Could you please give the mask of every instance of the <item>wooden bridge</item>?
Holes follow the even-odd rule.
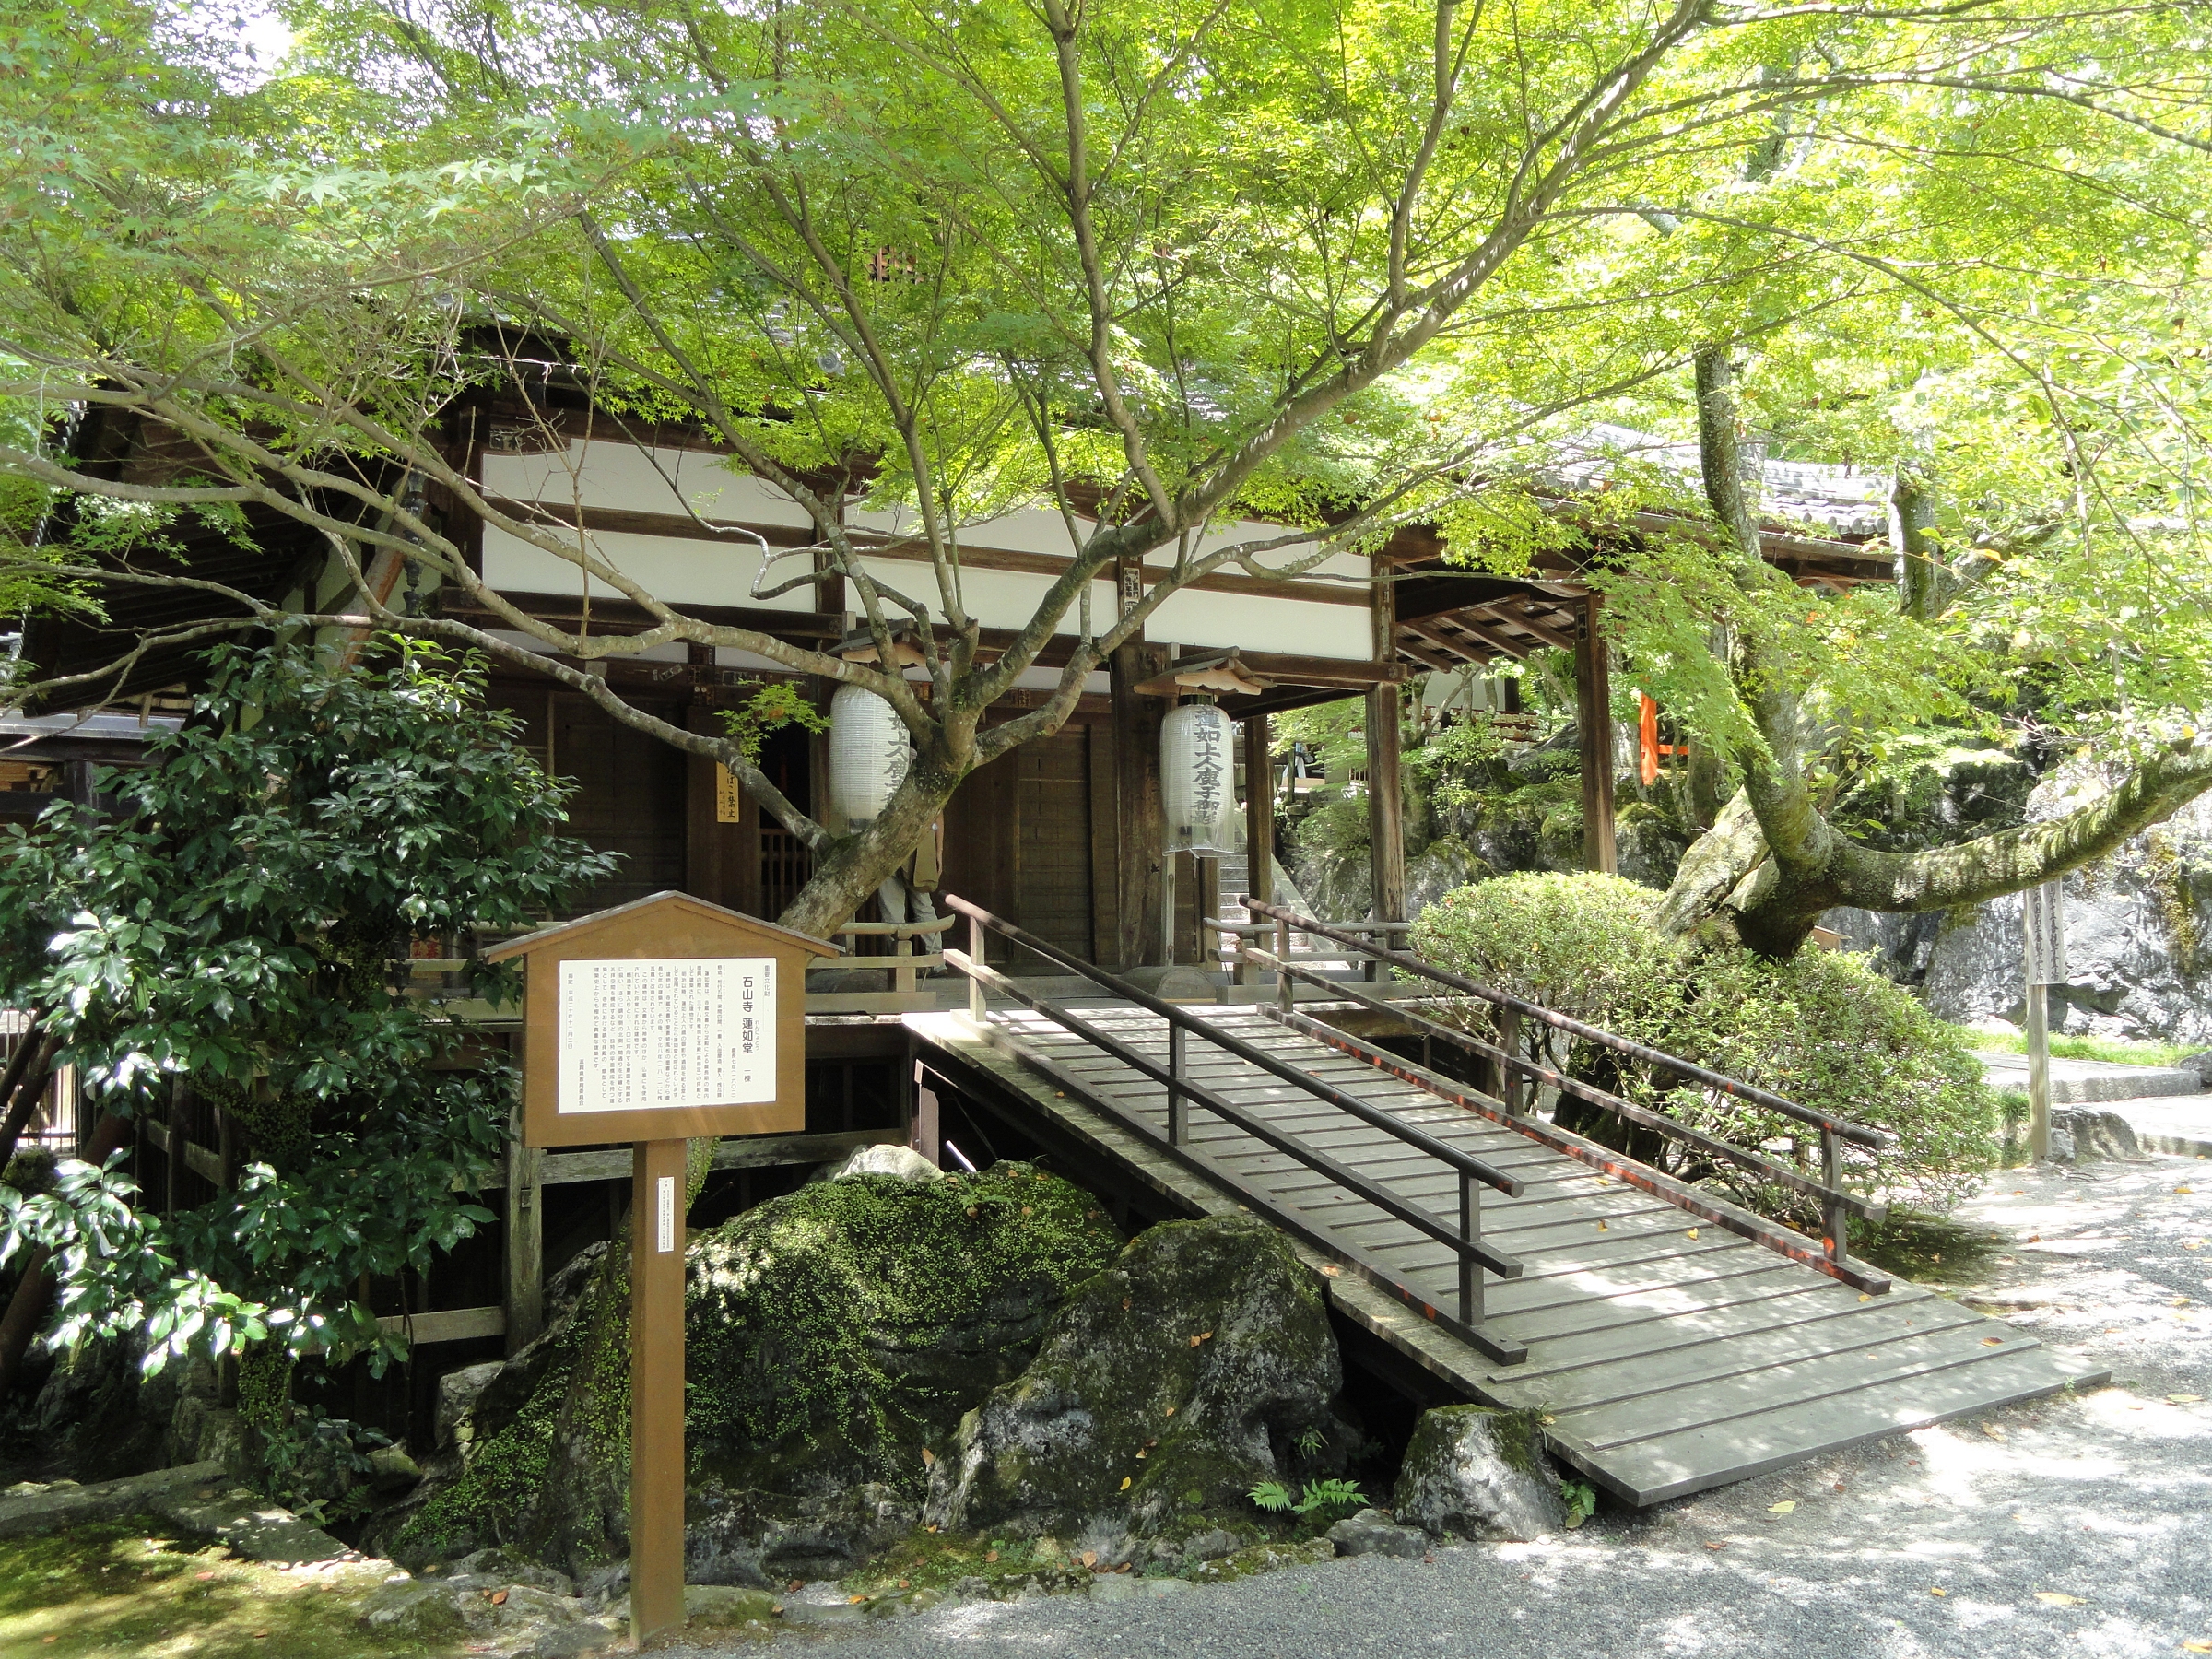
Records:
[[[1256,1213],[1281,1227],[1327,1285],[1335,1311],[1366,1339],[1363,1355],[1426,1395],[1540,1411],[1554,1453],[1618,1496],[1641,1506],[1731,1481],[1900,1430],[2100,1380],[2001,1323],[1864,1267],[1842,1249],[1844,1214],[1880,1211],[1842,1189],[1842,1147],[1875,1134],[1676,1060],[1677,1076],[1798,1116],[1820,1135],[1821,1178],[1697,1135],[1701,1155],[1747,1165],[1817,1199],[1828,1220],[1818,1241],[1559,1128],[1523,1108],[1534,1086],[1562,1089],[1644,1122],[1653,1114],[1549,1070],[1520,1048],[1514,1027],[1536,1019],[1650,1058],[1652,1052],[1267,905],[1287,948],[1246,950],[1250,963],[1277,971],[1277,1005],[1209,1007],[1166,1004],[955,898],[970,924],[970,949],[945,955],[971,982],[969,1011],[905,1016],[927,1065],[1077,1169],[1152,1194],[1159,1207],[1184,1214]],[[1391,1009],[1371,988],[1336,983],[1285,959],[1291,924],[1500,1007],[1500,1047],[1396,1008],[1422,1034],[1476,1053],[1487,1088],[1460,1082],[1316,1021],[1291,1004],[1297,981],[1333,999]],[[1048,999],[981,964],[988,928],[1095,984],[1079,1005]]]

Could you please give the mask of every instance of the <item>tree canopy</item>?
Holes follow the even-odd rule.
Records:
[[[1219,568],[1284,575],[1417,522],[1442,528],[1459,559],[1512,572],[1538,548],[1590,539],[1604,550],[1614,625],[1638,671],[1751,786],[1731,869],[1780,858],[1804,904],[1835,889],[1840,853],[1814,829],[1821,770],[2010,677],[2063,692],[2067,733],[2141,775],[2115,826],[2211,782],[2196,535],[2207,123],[2202,8],[2185,4],[1649,4],[1039,0],[1035,3],[399,6],[376,0],[285,8],[296,46],[274,73],[247,72],[191,11],[110,1],[11,22],[4,108],[18,139],[0,192],[0,340],[12,437],[0,451],[17,501],[74,497],[70,537],[19,532],[7,570],[54,589],[105,574],[88,538],[157,537],[173,517],[274,510],[316,530],[349,570],[392,556],[580,667],[553,665],[493,632],[354,596],[328,616],[454,639],[556,675],[637,727],[719,759],[816,851],[816,877],[784,920],[821,932],[894,866],[963,775],[1066,718],[1088,675],[1182,583]],[[590,535],[471,485],[444,423],[472,390],[574,388],[610,436],[668,422],[700,429],[805,511],[822,567],[847,580],[879,648],[913,622],[934,695],[874,667],[690,615],[627,575]],[[681,731],[625,701],[592,666],[676,641],[734,647],[878,692],[906,722],[919,757],[883,817],[850,837],[810,820],[728,739]],[[1772,577],[1745,546],[1738,441],[1900,474],[1920,599],[1809,594]],[[1060,512],[1071,559],[1009,649],[985,653],[963,596],[962,535],[1025,504]],[[460,549],[468,520],[516,535],[643,608],[643,632],[586,634],[524,615],[473,576]],[[1559,469],[1599,419],[1708,441],[1704,488],[1619,454],[1563,517]],[[162,467],[108,477],[71,448],[72,423],[100,410],[140,415],[166,443]],[[847,507],[898,512],[916,577],[901,591],[865,566]],[[1079,640],[1046,705],[988,726],[982,718],[1063,628]],[[1092,580],[1147,553],[1172,571],[1115,616],[1091,615]],[[1604,533],[1651,503],[1688,511],[1700,533],[1641,539]],[[2010,883],[2095,851],[2088,831],[1999,861]],[[1201,537],[1254,513],[1297,528],[1226,547]]]

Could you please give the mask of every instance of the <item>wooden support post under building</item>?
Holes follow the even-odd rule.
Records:
[[[543,1330],[543,1230],[541,1174],[544,1150],[524,1146],[519,1104],[507,1145],[504,1200],[505,1241],[505,1281],[503,1290],[505,1351],[512,1357]]]
[[[182,1207],[182,1194],[187,1168],[185,1152],[189,1140],[189,1123],[185,1081],[180,1077],[172,1080],[168,1123],[168,1145],[162,1210],[163,1215],[173,1215]]]
[[[684,1625],[685,1508],[685,1366],[684,1286],[687,1143],[679,1139],[635,1143],[631,1208],[631,1378],[630,1593],[632,1640],[639,1648]]]
[[[1607,650],[1598,621],[1600,595],[1587,595],[1583,618],[1577,631],[1575,653],[1577,713],[1583,816],[1583,861],[1585,869],[1610,874],[1617,872],[1614,792],[1614,751]]]
[[[1246,775],[1245,825],[1247,845],[1245,895],[1263,902],[1272,901],[1274,810],[1269,717],[1264,713],[1246,716],[1242,722]],[[1257,971],[1240,963],[1237,970],[1238,983],[1257,983]]]
[[[1372,919],[1379,922],[1406,920],[1406,869],[1400,757],[1402,708],[1400,686],[1384,682],[1367,693],[1366,718]],[[1394,591],[1384,579],[1389,568],[1378,562],[1371,597],[1374,661],[1386,664],[1395,660]]]
[[[1272,901],[1274,814],[1269,716],[1262,712],[1243,719],[1246,775],[1247,894],[1263,901]]]

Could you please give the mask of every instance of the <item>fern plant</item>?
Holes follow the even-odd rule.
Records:
[[[1326,1516],[1337,1512],[1349,1512],[1367,1505],[1369,1500],[1357,1482],[1333,1477],[1308,1483],[1294,1500],[1288,1487],[1278,1481],[1264,1481],[1250,1488],[1249,1496],[1258,1508],[1272,1512],[1288,1512],[1302,1518],[1319,1514]]]

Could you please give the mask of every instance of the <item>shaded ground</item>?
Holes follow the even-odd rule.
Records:
[[[393,1571],[390,1566],[317,1565],[290,1568],[241,1560],[211,1539],[184,1535],[157,1517],[143,1516],[0,1542],[0,1656],[48,1655],[53,1659],[392,1659],[429,1653],[419,1645],[371,1635],[357,1622],[359,1598]]]
[[[1801,1655],[2174,1654],[2212,1645],[2212,1163],[2167,1159],[2062,1173],[2008,1172],[1959,1218],[1993,1228],[1999,1241],[1927,1261],[1922,1276],[2054,1343],[2114,1368],[2115,1386],[1899,1436],[1812,1465],[1635,1514],[1608,1513],[1556,1543],[1440,1549],[1429,1562],[1367,1558],[1285,1570],[1227,1585],[952,1606],[839,1636],[842,1650],[872,1655],[1203,1655],[1205,1659],[1278,1659],[1293,1655]]]

